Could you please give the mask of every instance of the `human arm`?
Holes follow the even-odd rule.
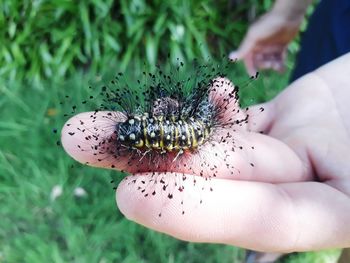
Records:
[[[293,39],[299,31],[300,26],[306,12],[307,8],[312,2],[312,0],[299,0],[295,1],[281,0],[277,0],[271,10],[260,18],[254,23],[250,27],[246,35],[238,49],[230,53],[229,57],[234,60],[236,59],[244,61],[247,70],[250,75],[254,75],[259,69],[266,69],[270,68],[279,71],[283,71],[285,64],[287,46]]]

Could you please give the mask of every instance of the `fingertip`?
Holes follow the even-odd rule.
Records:
[[[138,203],[138,202],[134,200],[136,197],[134,193],[131,192],[132,188],[129,187],[132,180],[131,178],[135,176],[128,176],[121,181],[118,186],[115,193],[116,203],[120,211],[124,216],[130,220],[134,220],[133,211],[133,210],[135,206],[134,205]]]
[[[175,189],[171,190],[172,197],[170,200],[167,192],[163,192],[162,187],[159,183],[151,182],[152,174],[147,173],[143,174],[139,174],[128,177],[120,183],[116,191],[116,198],[117,206],[125,217],[137,223],[152,229],[175,237],[179,239],[193,241],[201,241],[204,234],[193,231],[193,227],[197,220],[197,216],[199,211],[205,212],[205,204],[201,205],[199,202],[197,189],[191,183],[181,182],[185,188],[184,192],[179,192]],[[163,178],[169,188],[171,184],[174,180],[174,174],[164,173],[158,175]],[[142,182],[145,182],[150,188],[145,187]],[[188,198],[184,199],[184,194]],[[156,194],[152,195],[153,190]],[[198,178],[199,182],[202,179]]]
[[[66,152],[66,153],[79,162],[83,163],[86,161],[83,155],[81,154],[80,153],[79,149],[80,145],[79,143],[81,140],[81,133],[77,129],[79,126],[80,121],[81,121],[85,120],[90,113],[86,112],[75,115],[68,120],[64,125],[61,131],[61,143],[63,148]]]
[[[256,67],[255,66],[255,65],[251,56],[248,56],[248,57],[244,59],[244,63],[248,74],[249,74],[249,76],[253,77],[257,75],[258,71]]]
[[[230,52],[228,57],[230,57],[228,58],[234,61],[243,59],[242,58],[238,50],[233,50],[235,51]]]
[[[236,124],[236,128],[245,130],[246,125],[245,124],[246,115],[244,110],[240,109],[239,102],[238,87],[233,84],[228,78],[224,77],[219,77],[214,79],[212,83],[212,87],[209,96],[214,106],[215,104],[217,114],[216,117],[219,123],[226,125]]]
[[[257,132],[268,133],[275,118],[275,113],[273,109],[273,102],[266,102],[268,103],[264,103],[251,106],[248,108],[247,113],[249,115],[248,128],[250,131]]]
[[[115,124],[120,121],[126,116],[119,112],[95,111],[96,112],[88,112],[80,113],[70,118],[64,125],[61,131],[61,143],[64,149],[72,158],[81,163],[99,167],[111,167],[111,157],[108,151],[103,149],[103,147],[107,147],[107,141],[113,136],[115,129]]]
[[[116,202],[119,209],[124,216],[130,220],[158,231],[172,234],[170,229],[178,227],[176,224],[183,214],[183,206],[181,202],[180,192],[175,193],[176,189],[172,189],[174,197],[168,198],[169,189],[163,191],[162,186],[159,182],[153,181],[155,174],[153,173],[144,173],[142,174],[137,174],[126,177],[118,186],[116,190]],[[171,184],[174,180],[174,174],[168,173],[158,173],[156,176],[163,179],[170,188]]]
[[[285,72],[286,68],[284,63],[282,62],[284,61],[280,61],[276,63],[275,64],[273,69],[278,72],[281,73]]]

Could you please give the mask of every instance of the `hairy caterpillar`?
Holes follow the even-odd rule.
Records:
[[[238,87],[233,85],[223,74],[224,68],[216,66],[200,65],[195,64],[193,71],[187,70],[182,62],[168,74],[158,66],[156,74],[143,72],[143,79],[133,82],[120,73],[111,81],[100,89],[98,96],[102,101],[95,110],[86,117],[77,116],[67,122],[62,132],[76,138],[73,145],[68,146],[75,151],[80,151],[82,157],[77,160],[90,165],[119,169],[132,173],[153,172],[148,182],[133,179],[130,183],[135,185],[145,197],[158,194],[154,189],[156,184],[162,184],[162,193],[168,199],[172,199],[175,192],[184,193],[183,181],[188,180],[190,174],[194,185],[198,184],[195,176],[201,176],[208,180],[216,176],[220,172],[224,171],[231,175],[241,172],[234,166],[237,158],[237,150],[243,150],[240,137],[235,132],[248,122],[249,116],[238,107]],[[169,172],[175,174],[171,182],[164,172]],[[72,106],[73,112],[77,112],[77,106]],[[206,190],[203,186],[198,186],[202,190]],[[99,99],[91,96],[93,100]],[[87,104],[85,99],[82,103]],[[253,163],[248,164],[253,167]]]

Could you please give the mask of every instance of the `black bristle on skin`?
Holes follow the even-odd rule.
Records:
[[[179,61],[177,66],[169,72],[157,65],[154,73],[143,71],[141,78],[134,81],[127,79],[123,73],[117,73],[114,79],[98,89],[98,95],[90,95],[81,102],[71,107],[71,112],[68,116],[79,111],[79,106],[88,106],[90,102],[94,102],[98,106],[90,116],[90,127],[86,121],[80,121],[79,128],[68,130],[68,134],[77,138],[81,135],[88,148],[80,145],[75,146],[81,151],[85,152],[89,151],[95,158],[97,166],[108,160],[108,168],[115,169],[121,158],[127,159],[125,170],[137,173],[147,171],[152,173],[147,182],[136,179],[127,182],[136,186],[144,198],[151,198],[156,195],[164,195],[168,201],[175,199],[175,194],[183,195],[185,189],[184,184],[188,177],[183,174],[172,173],[183,167],[191,174],[195,174],[207,180],[217,177],[219,164],[209,163],[208,159],[202,158],[206,154],[202,149],[206,146],[214,147],[218,144],[230,144],[233,150],[214,156],[224,162],[232,175],[239,173],[239,170],[226,161],[232,154],[238,154],[238,149],[243,150],[242,146],[238,145],[234,135],[237,127],[244,126],[248,121],[249,115],[240,115],[240,110],[236,109],[231,118],[224,117],[230,105],[238,103],[238,86],[226,92],[223,99],[216,99],[211,96],[211,92],[215,93],[227,84],[225,77],[225,67],[218,67],[207,64],[200,64],[196,59],[191,65],[195,70],[189,71],[185,64]],[[227,130],[227,134],[218,139],[218,131]],[[198,186],[198,189],[212,191],[212,187]],[[198,161],[200,163],[185,163],[188,158]],[[194,187],[199,183],[194,175],[192,180]],[[161,186],[159,191],[154,189],[157,184]],[[202,197],[197,203],[203,203]],[[249,163],[252,168],[253,163]],[[92,87],[88,88],[93,91]],[[250,150],[254,149],[253,145]]]

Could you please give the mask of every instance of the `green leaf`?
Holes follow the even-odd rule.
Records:
[[[155,66],[157,61],[157,55],[159,39],[155,36],[151,34],[147,34],[145,40],[146,38],[146,51],[147,59],[148,63],[152,66]]]
[[[110,47],[115,51],[118,53],[120,52],[121,48],[120,44],[117,41],[114,37],[110,35],[106,35],[105,38],[106,44]]]

